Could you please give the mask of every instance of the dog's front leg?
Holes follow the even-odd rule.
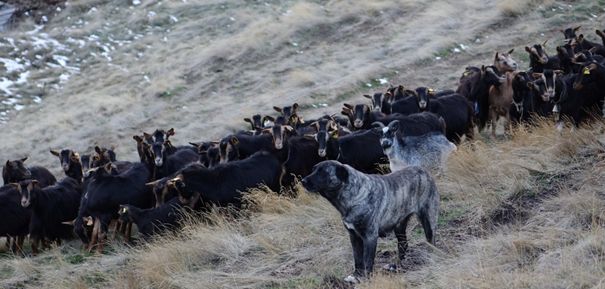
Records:
[[[363,256],[364,258],[364,252],[363,239],[358,236],[354,230],[348,229],[349,234],[352,247],[355,266],[355,270],[354,275],[359,276],[363,276],[364,266],[363,268],[364,261]]]
[[[363,275],[368,276],[373,270],[374,261],[376,252],[377,242],[378,236],[378,232],[373,232],[366,235],[363,239],[363,256],[364,270]]]

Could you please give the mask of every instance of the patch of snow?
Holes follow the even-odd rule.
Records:
[[[0,91],[2,91],[7,95],[12,95],[12,93],[9,89],[9,87],[13,85],[14,82],[8,79],[3,77],[4,78],[0,78]]]
[[[388,80],[385,78],[378,78],[380,79],[376,79],[379,83],[379,84],[383,85],[388,83]]]
[[[10,73],[14,71],[21,70],[25,67],[24,66],[16,61],[11,59],[3,58],[0,57],[0,62],[4,63],[4,65],[7,71],[7,73]]]
[[[12,98],[8,98],[2,101],[3,104],[8,105],[13,105],[18,103],[18,100],[16,98],[10,97]]]
[[[70,77],[70,75],[66,73],[64,73],[60,75],[59,78],[60,83],[64,83],[68,81]]]
[[[370,83],[366,83],[364,84],[368,87],[372,87],[372,84]]]
[[[65,56],[61,55],[56,55],[56,54],[52,56],[55,61],[61,66],[65,67],[66,66],[68,61],[69,61],[69,58]]]
[[[453,51],[455,53],[459,53],[462,51],[458,48],[454,48]]]
[[[441,58],[442,57],[439,56],[435,57],[435,60],[441,60]]]
[[[172,15],[169,16],[170,20],[174,23],[177,23],[178,22],[178,18]]]
[[[132,3],[132,5],[137,6],[141,4],[141,1],[139,0],[133,0]]]
[[[25,71],[19,75],[19,77],[15,83],[16,84],[22,84],[26,83],[28,78],[30,74],[30,71]]]
[[[47,23],[48,21],[48,17],[44,15],[45,16],[42,16],[41,20],[43,23]]]
[[[468,47],[463,44],[459,44],[459,45],[462,50],[466,50]]]
[[[25,109],[25,106],[20,104],[15,104],[14,107],[15,110],[19,111],[23,109],[24,107]]]
[[[295,47],[298,47],[298,43],[294,42],[291,42],[291,45]]]
[[[149,11],[147,15],[148,18],[152,18],[156,16],[157,14],[153,11]]]
[[[35,96],[32,100],[33,102],[38,104],[42,102],[42,98],[39,96]]]

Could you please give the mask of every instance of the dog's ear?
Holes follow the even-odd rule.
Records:
[[[338,165],[335,170],[336,177],[343,182],[345,182],[348,178],[349,173],[344,165]]]

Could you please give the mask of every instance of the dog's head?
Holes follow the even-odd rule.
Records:
[[[302,180],[302,184],[308,191],[321,193],[320,194],[327,198],[336,197],[341,189],[348,181],[349,173],[345,165],[338,162],[329,160],[330,161],[324,161],[314,166],[313,172]]]

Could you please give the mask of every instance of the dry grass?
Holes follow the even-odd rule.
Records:
[[[89,0],[70,2],[63,13],[58,13],[42,31],[69,47],[74,65],[81,70],[56,87],[62,68],[33,70],[29,84],[16,88],[25,96],[41,93],[44,102],[15,113],[2,127],[1,160],[29,154],[31,164],[46,165],[59,175],[58,161],[48,153],[48,148],[70,147],[81,151],[94,144],[116,145],[119,159],[137,159],[131,135],[159,128],[176,127],[175,143],[213,139],[244,126],[240,119],[258,112],[268,112],[271,106],[299,102],[307,119],[325,112],[335,113],[343,101],[361,102],[360,94],[383,89],[376,77],[408,86],[427,85],[439,88],[454,88],[464,66],[490,63],[494,51],[525,46],[530,38],[560,38],[558,29],[574,24],[592,28],[593,22],[562,2],[553,2],[558,14],[544,18],[551,10],[548,1],[439,1],[392,0],[357,2],[338,1],[308,2],[302,1],[252,2],[230,1],[142,1],[142,5],[130,8],[129,1]],[[476,142],[464,144],[450,159],[447,172],[438,179],[442,202],[436,249],[426,244],[419,226],[410,226],[411,245],[402,273],[379,274],[358,288],[602,288],[605,245],[603,234],[603,152],[604,126],[600,123],[590,128],[556,134],[548,120],[534,126],[517,128],[512,136],[494,142],[479,136]],[[352,268],[350,245],[336,211],[323,198],[303,192],[300,187],[290,196],[279,196],[260,188],[249,193],[247,210],[239,217],[212,213],[206,222],[195,216],[181,234],[136,247],[113,244],[106,256],[85,255],[75,241],[33,258],[0,257],[0,288],[337,288]],[[377,267],[395,261],[395,240],[388,238],[380,241]],[[6,36],[27,40],[34,24],[26,22]],[[40,48],[28,48],[29,58],[48,57],[55,52]],[[515,56],[524,68],[522,49],[516,49]],[[523,12],[523,19],[506,17]],[[578,0],[577,6],[593,4]],[[89,40],[92,33],[102,40]],[[454,52],[463,43],[466,50]],[[114,47],[104,53],[104,44]],[[81,48],[76,40],[87,40]]]
[[[504,14],[510,16],[517,16],[528,13],[532,9],[534,9],[539,6],[541,7],[545,5],[549,5],[553,3],[553,0],[505,0],[499,2],[497,6],[500,11]]]

